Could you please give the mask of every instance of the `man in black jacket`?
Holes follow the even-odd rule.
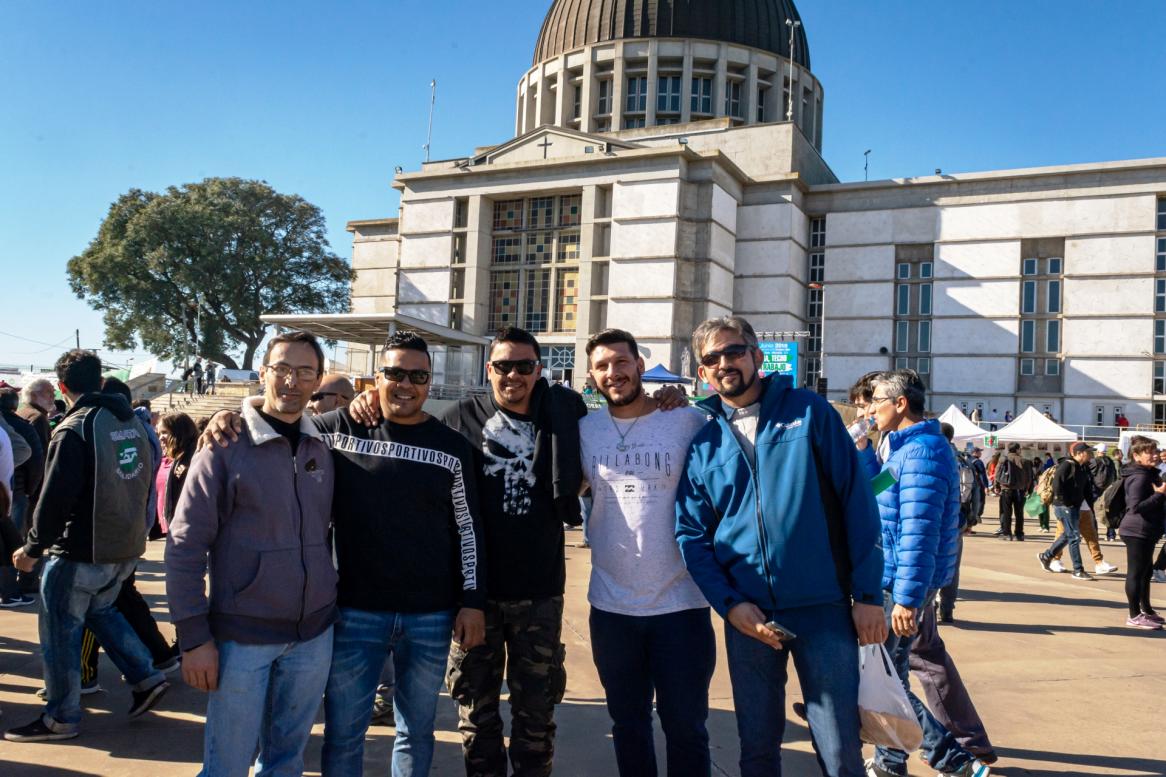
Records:
[[[1030,462],[1020,456],[1020,445],[1014,442],[1009,444],[1006,455],[1001,458],[996,471],[995,480],[1000,492],[999,512],[1000,516],[1000,529],[996,534],[1006,540],[1024,541],[1024,501],[1032,488],[1034,480],[1033,468]]]
[[[1063,458],[1056,468],[1053,478],[1053,509],[1064,530],[1046,551],[1038,554],[1038,559],[1044,571],[1050,571],[1051,558],[1067,544],[1074,571],[1072,577],[1077,580],[1094,580],[1084,569],[1080,551],[1080,507],[1090,495],[1091,479],[1085,465],[1090,455],[1090,448],[1085,442],[1076,442],[1070,448],[1070,457]]]
[[[133,571],[145,547],[145,517],[153,463],[146,431],[122,396],[101,394],[101,362],[93,352],[74,350],[63,355],[55,365],[60,387],[72,406],[51,439],[44,491],[38,503],[25,546],[12,555],[15,566],[28,573],[43,553],[51,556],[42,576],[43,603],[40,628],[46,684],[46,709],[30,724],[7,731],[4,737],[10,741],[31,742],[76,738],[81,715],[79,673],[82,628],[91,627],[134,689],[130,717],[136,717],[151,708],[170,685],[153,666],[151,655],[113,605],[123,582]]]
[[[32,454],[27,461],[16,468],[12,484],[11,521],[22,536],[27,533],[27,522],[39,494],[44,471],[44,446],[36,428],[18,413],[19,395],[17,391],[8,388],[0,390],[0,411],[9,428],[21,437],[30,448]],[[12,567],[0,567],[0,607],[10,608],[31,604],[34,600],[23,593],[17,578],[16,570]]]

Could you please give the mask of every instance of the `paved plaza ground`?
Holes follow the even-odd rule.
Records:
[[[991,538],[983,528],[967,540],[956,623],[940,630],[958,664],[1001,756],[994,775],[1166,775],[1166,632],[1140,632],[1124,628],[1123,578],[1116,576],[1088,583],[1042,572],[1033,556],[1051,537],[1035,532],[1026,543],[1007,543]],[[80,777],[84,775],[196,775],[201,756],[203,696],[174,677],[175,685],[156,711],[132,722],[124,716],[131,697],[111,663],[103,656],[100,680],[108,692],[87,698],[81,737],[61,744],[18,744],[0,741],[0,777]],[[566,698],[557,713],[559,728],[555,774],[565,777],[609,777],[615,770],[603,693],[590,657],[586,596],[590,551],[568,547],[569,578],[563,640],[567,644],[569,681]],[[42,684],[35,610],[0,611],[0,724],[10,726],[28,722],[40,708],[33,693]],[[715,775],[737,775],[738,748],[720,621],[717,617],[719,659],[712,687],[710,725]],[[463,775],[453,702],[444,697],[439,709],[435,775]],[[818,775],[805,728],[790,714],[785,736],[785,775]],[[160,543],[154,542],[137,576],[161,622],[165,617]],[[367,741],[365,774],[387,776],[392,737],[391,728],[373,727]],[[318,771],[323,724],[316,725],[307,760],[310,773]],[[1116,543],[1105,544],[1107,559],[1124,567],[1124,550]],[[790,702],[800,699],[791,663]],[[934,774],[912,758],[912,775]],[[1166,603],[1166,585],[1154,586],[1154,592]],[[570,531],[567,542],[578,543],[581,534]]]

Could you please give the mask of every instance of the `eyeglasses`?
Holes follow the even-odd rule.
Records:
[[[495,372],[500,375],[507,375],[513,371],[517,371],[519,375],[528,376],[533,373],[538,362],[536,360],[501,360],[489,362]]]
[[[431,376],[431,371],[420,369],[407,370],[403,368],[395,367],[382,367],[379,371],[387,380],[395,382],[402,382],[407,376],[413,385],[424,385],[428,383]]]
[[[342,396],[337,392],[317,392],[312,394],[309,401],[316,402],[320,401],[326,397],[333,396]]]
[[[739,359],[746,354],[750,350],[748,345],[742,344],[735,344],[726,347],[719,351],[712,351],[705,354],[701,357],[700,361],[703,366],[711,368],[717,366],[723,357],[731,361]]]
[[[882,397],[873,397],[867,407],[868,410],[879,404],[885,401],[889,401],[894,399],[896,397],[884,396]]]
[[[279,361],[278,363],[265,365],[268,369],[272,371],[278,379],[285,380],[294,372],[297,380],[306,382],[314,380],[319,376],[320,372],[316,367],[295,367]]]

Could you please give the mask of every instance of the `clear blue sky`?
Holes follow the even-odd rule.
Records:
[[[281,191],[299,194],[324,209],[334,252],[351,257],[347,220],[395,215],[397,199],[389,184],[395,165],[414,170],[422,159],[430,78],[439,81],[432,156],[453,157],[512,136],[515,84],[527,67],[548,0],[325,2],[69,2],[9,0],[0,4],[0,298],[0,364],[51,364],[79,327],[84,346],[101,346],[102,318],[69,292],[65,263],[89,244],[110,203],[132,186],[155,191],[210,176],[262,178]],[[927,0],[799,0],[815,72],[826,88],[824,155],[842,181],[862,179],[863,150],[871,147],[871,179],[966,171],[1166,156],[1166,46],[1166,1],[1139,0],[1104,3],[1082,0],[981,0],[973,3]],[[117,362],[130,354],[107,354]]]

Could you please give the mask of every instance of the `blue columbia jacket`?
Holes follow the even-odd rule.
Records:
[[[882,546],[885,561],[881,587],[891,592],[894,603],[910,607],[921,607],[929,590],[941,588],[952,580],[957,560],[957,538],[959,527],[960,492],[958,466],[950,445],[942,434],[939,421],[931,419],[889,434],[888,447],[889,457],[881,468],[890,470],[897,482],[876,497],[882,524]],[[870,476],[877,475],[881,470],[872,446],[868,446],[859,454]]]
[[[748,601],[767,611],[836,602],[849,595],[863,603],[881,604],[882,555],[879,546],[879,523],[872,491],[853,444],[836,411],[819,394],[794,388],[789,377],[765,377],[756,437],[756,467],[752,465],[735,437],[727,415],[734,411],[716,396],[699,403],[715,419],[701,430],[691,444],[677,494],[677,538],[686,567],[712,607],[723,616],[736,604]]]

